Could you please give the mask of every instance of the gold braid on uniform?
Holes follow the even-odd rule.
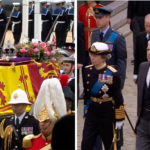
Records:
[[[89,16],[89,14],[90,12],[95,20],[96,20],[95,16],[94,15],[95,13],[92,7],[89,7],[87,11],[85,17],[86,22],[87,21]]]
[[[4,126],[5,120],[4,118],[0,125],[0,130],[1,138],[4,139],[4,150],[9,150],[9,149],[11,145],[12,139],[12,135],[13,129],[11,125],[9,125],[5,128],[5,132],[4,130]]]
[[[116,119],[124,119],[125,117],[125,113],[124,106],[120,106],[119,109],[115,109],[115,113]]]

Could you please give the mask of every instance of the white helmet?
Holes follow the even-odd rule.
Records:
[[[18,89],[14,91],[11,96],[11,100],[7,103],[10,104],[20,104],[18,103],[22,104],[20,103],[29,104],[33,104],[29,102],[28,99],[26,92],[20,89]]]

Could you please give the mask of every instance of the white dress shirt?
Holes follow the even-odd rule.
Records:
[[[149,68],[146,79],[147,86],[149,89],[150,79],[150,66]]]
[[[16,123],[16,119],[18,118],[19,119],[19,123],[20,125],[26,113],[25,111],[21,116],[17,117],[15,114],[15,125]]]

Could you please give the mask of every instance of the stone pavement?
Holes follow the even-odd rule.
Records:
[[[134,127],[135,127],[136,119],[137,119],[136,115],[137,109],[137,86],[134,84],[133,79],[133,64],[132,66],[131,61],[133,58],[133,50],[132,38],[132,34],[130,34],[130,35],[126,37],[127,50],[128,56],[127,61],[127,65],[126,78],[125,85],[123,90],[123,94],[126,105],[126,110]],[[127,117],[124,122],[124,145],[122,148],[122,150],[135,150],[135,136],[131,128],[127,119]],[[78,120],[77,125],[77,144],[78,150],[81,150],[81,148],[82,132],[84,123],[83,114],[83,100],[80,100],[78,104],[78,107],[77,112],[78,110],[77,117],[78,117],[77,120]],[[80,95],[83,89],[81,75],[80,78]]]

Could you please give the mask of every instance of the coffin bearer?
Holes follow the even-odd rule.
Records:
[[[40,132],[38,126],[38,121],[32,116],[28,115],[25,110],[26,110],[27,105],[31,105],[31,104],[28,100],[27,95],[24,91],[19,88],[19,89],[14,91],[11,96],[11,98],[8,104],[10,104],[12,105],[12,109],[14,113],[14,115],[10,116],[2,121],[0,125],[0,130],[1,128],[0,134],[1,132],[1,137],[3,140],[2,149],[5,150],[9,150],[7,149],[14,150],[24,150],[22,146],[22,142],[23,138],[24,137],[29,134],[33,134],[38,135]]]
[[[42,9],[41,13],[42,17],[42,41],[46,41],[45,40],[51,28],[52,24],[52,16],[50,12],[47,8],[47,1],[44,0],[40,3],[42,3]],[[50,38],[49,36],[48,41]]]
[[[54,31],[56,34],[56,38],[57,44],[56,42],[56,47],[63,48],[61,47],[65,44],[66,40],[67,29],[69,24],[67,15],[65,11],[61,9],[62,3],[62,1],[60,0],[56,0],[58,1],[54,3],[56,3],[56,8],[53,12],[53,20],[54,22],[56,18],[60,13],[60,15],[54,27]]]
[[[2,0],[0,0],[0,43],[3,37],[6,26],[6,23],[7,23],[7,17],[6,16],[5,10],[2,8]],[[2,44],[2,47],[3,47],[3,44]],[[4,43],[4,42],[3,43]]]
[[[49,150],[51,149],[50,142],[51,144],[52,135],[52,131],[55,123],[58,119],[67,114],[66,107],[65,99],[64,96],[61,85],[58,79],[55,78],[49,79],[44,80],[42,84],[36,100],[35,102],[34,109],[34,117],[38,119],[39,121],[39,125],[41,132],[38,136],[32,135],[34,134],[26,136],[23,141],[23,145],[26,149],[27,150]]]
[[[29,39],[31,42],[34,37],[34,10],[32,6],[33,4],[33,0],[29,0],[29,21],[28,19],[29,23],[29,31],[28,29],[29,32],[28,33]]]
[[[20,11],[19,10],[20,3],[13,3],[14,7],[14,11],[13,11],[11,19],[12,21],[12,31],[14,39],[14,45],[19,43],[21,35],[22,29],[22,15]]]

